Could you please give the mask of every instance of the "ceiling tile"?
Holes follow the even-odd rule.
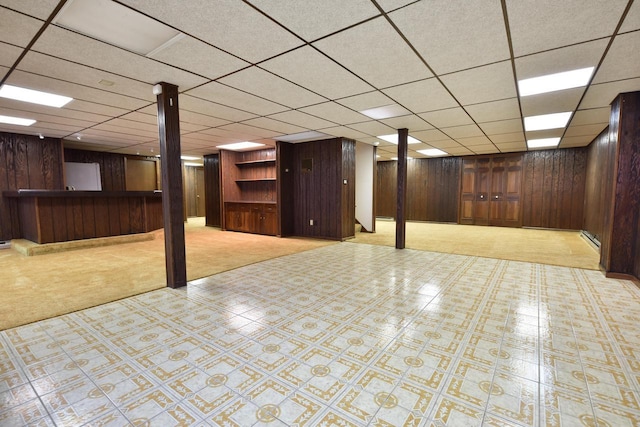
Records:
[[[589,136],[593,139],[603,131],[609,124],[603,123],[599,124],[581,125],[573,125],[568,127],[565,133],[565,137],[584,136]]]
[[[181,7],[172,0],[124,0],[121,2],[156,18],[192,36],[205,41],[225,51],[238,56],[247,61],[255,63],[301,45],[302,41],[249,5],[235,0],[216,0],[215,7],[208,1],[190,2],[188,7]]]
[[[307,0],[250,0],[250,2],[274,19],[307,41],[311,41],[327,35],[377,15],[381,12],[368,0],[351,0],[347,2],[340,0],[325,0],[311,3]]]
[[[188,111],[230,121],[241,121],[256,117],[254,114],[243,111],[190,96],[182,95],[180,99],[181,116],[185,110]]]
[[[415,113],[427,112],[457,106],[456,102],[441,84],[434,78],[416,82],[410,83],[386,89],[383,92],[401,105]]]
[[[516,71],[518,80],[584,68],[597,66],[608,44],[610,38],[606,38],[586,43],[565,47],[522,57],[515,59]]]
[[[576,108],[585,89],[584,87],[583,87],[547,93],[523,97],[521,99],[522,112],[524,117],[563,112],[574,111]]]
[[[379,91],[373,91],[368,93],[342,98],[335,101],[340,104],[357,111],[361,111],[369,109],[393,104],[395,102]]]
[[[113,117],[118,116],[125,114],[129,112],[129,110],[97,103],[94,103],[78,99],[74,99],[65,105],[64,109],[69,110],[73,110],[86,113],[91,113],[96,115],[107,116],[103,120]]]
[[[157,127],[157,115],[144,113],[140,111],[136,111],[127,114],[121,117],[122,119],[133,122],[146,124],[147,125],[152,125]],[[179,114],[182,115],[182,112]],[[182,116],[181,119],[182,122]]]
[[[282,77],[330,99],[335,99],[371,91],[372,87],[311,47],[306,46],[260,64],[262,67]]]
[[[0,43],[0,66],[3,66],[0,70],[0,76],[4,77],[4,76],[9,69],[9,67],[13,66],[15,62],[23,51],[23,49],[4,43]]]
[[[271,130],[279,133],[285,135],[303,132],[308,129],[304,128],[265,117],[259,117],[242,122],[249,125]]]
[[[293,110],[271,115],[269,117],[278,120],[304,128],[307,130],[317,130],[323,128],[332,127],[335,123],[298,111]]]
[[[437,74],[447,73],[509,59],[510,55],[503,18],[500,0],[466,0],[463,8],[459,3],[446,0],[433,0],[415,3],[388,15],[398,25],[403,33]]]
[[[462,105],[476,104],[486,102],[510,98],[514,98],[516,94],[513,72],[510,61],[506,61],[490,65],[450,74],[442,77],[443,82],[449,89]]]
[[[476,137],[460,138],[456,138],[457,142],[466,147],[470,147],[474,146],[483,145],[487,146],[492,145],[492,141],[485,136],[474,136]]]
[[[530,3],[519,0],[507,0],[507,10],[513,47],[515,56],[519,56],[591,40],[612,35],[628,0],[613,0],[598,2],[586,0],[536,0],[534,12]]]
[[[531,131],[525,132],[526,140],[535,139],[541,139],[548,138],[561,137],[565,129],[551,129],[549,130]]]
[[[324,133],[338,137],[342,137],[354,139],[358,139],[369,136],[369,135],[347,127],[343,126],[333,127],[327,128],[320,130]]]
[[[396,117],[387,119],[379,120],[383,123],[395,129],[400,129],[404,128],[409,129],[410,133],[412,131],[426,130],[431,129],[434,127],[428,123],[420,117],[415,115],[408,115],[406,116]]]
[[[0,115],[15,116],[37,120],[36,125],[42,126],[42,123],[47,123],[65,125],[77,130],[89,127],[95,125],[96,122],[80,120],[57,115],[53,115],[40,112],[25,110],[18,110],[11,108],[6,108],[0,102]],[[23,129],[27,130],[31,128],[23,128]]]
[[[487,135],[493,135],[519,132],[523,132],[522,121],[519,117],[518,119],[514,119],[499,121],[480,123],[479,126]]]
[[[594,137],[588,136],[577,136],[569,137],[565,136],[561,141],[559,145],[560,149],[561,148],[582,147],[587,146],[591,143]]]
[[[626,79],[640,77],[640,31],[620,35],[615,38],[613,43],[595,77],[592,83],[600,83]]]
[[[520,109],[517,98],[511,98],[502,100],[464,106],[466,110],[477,123],[490,122],[500,120],[511,119],[520,117]]]
[[[382,7],[385,12],[388,12],[410,4],[417,2],[421,0],[377,0],[377,3]]]
[[[191,134],[192,136],[199,135],[207,135],[219,137],[219,141],[225,143],[229,142],[252,141],[260,137],[251,133],[233,131],[231,130],[219,128],[210,128],[197,133]]]
[[[44,125],[42,127],[38,125],[38,123],[28,127],[27,129],[23,126],[0,123],[0,132],[16,133],[30,135],[37,135],[41,133],[44,136],[48,137],[61,138],[69,134],[69,131],[61,130],[51,129]]]
[[[499,145],[510,143],[520,142],[524,144],[525,140],[523,132],[517,132],[515,133],[509,133],[494,135],[489,136],[490,139],[494,144]]]
[[[461,138],[484,136],[482,131],[477,125],[473,124],[472,125],[458,126],[454,127],[442,128],[440,130],[452,138],[458,140]]]
[[[186,92],[186,94],[208,100],[220,104],[259,115],[263,115],[270,114],[287,110],[288,108],[270,101],[239,90],[216,82],[212,82]]]
[[[377,18],[314,43],[318,48],[377,88],[382,88],[427,78],[433,75],[385,18]],[[386,64],[398,64],[400,65],[391,67]]]
[[[343,125],[354,123],[363,122],[371,120],[370,118],[334,102],[328,102],[319,104],[299,109],[301,111]]]
[[[610,107],[604,107],[587,110],[580,110],[575,113],[572,119],[570,124],[571,126],[578,125],[596,124],[603,123],[608,125],[610,118]]]
[[[362,123],[352,124],[347,127],[354,129],[358,131],[372,136],[387,135],[392,133],[396,133],[396,129],[393,128],[377,121],[370,121]]]
[[[473,120],[469,116],[463,109],[459,107],[453,108],[418,114],[418,115],[435,127],[439,128],[473,124]]]
[[[145,136],[134,135],[130,133],[125,133],[115,132],[112,130],[103,130],[95,128],[83,130],[81,133],[83,141],[108,142],[117,144],[121,146],[128,142],[144,142],[154,138],[154,136]],[[157,140],[157,135],[155,137]]]
[[[3,0],[2,5],[23,13],[45,20],[47,19],[57,6],[60,0],[41,0],[35,1],[13,0]]]
[[[214,127],[223,125],[229,123],[229,120],[226,120],[219,118],[186,110],[185,108],[181,108],[180,115],[181,127],[182,123],[186,123],[208,127]],[[232,110],[229,116],[235,116],[235,112]],[[225,111],[222,111],[222,114],[229,110],[227,107],[224,107]],[[153,118],[157,121],[156,117]],[[185,107],[182,104],[181,107]],[[213,108],[216,109],[215,105]]]
[[[124,134],[128,136],[134,136],[141,137],[140,141],[141,140],[145,140],[153,139],[158,137],[158,133],[157,128],[155,131],[151,131],[144,129],[133,129],[129,127],[124,127],[119,125],[118,122],[112,124],[113,120],[109,122],[94,126],[91,130],[94,131],[100,131],[111,132],[115,134]]]
[[[122,76],[152,84],[162,81],[170,82],[183,90],[196,86],[205,82],[206,80],[193,74],[107,44],[55,26],[49,26],[33,47],[34,51],[47,54],[114,73]]]
[[[44,22],[34,18],[0,7],[0,39],[4,42],[13,44],[22,47],[26,47],[44,24]]]
[[[152,136],[158,137],[158,125],[156,120],[154,123],[146,123],[136,120],[131,120],[132,115],[126,115],[121,118],[116,118],[105,123],[104,124],[108,126],[113,126],[124,129],[131,129],[135,131],[145,132],[145,134],[149,134]]]
[[[526,151],[527,149],[526,142],[522,141],[518,142],[511,142],[500,144],[496,144],[498,148],[501,152],[511,152]]]
[[[450,140],[446,140],[436,141],[430,142],[430,145],[434,147],[449,152],[448,150],[453,148],[457,148],[461,147],[460,143],[452,139],[448,139]]]
[[[459,156],[469,155],[473,155],[475,153],[465,147],[460,146],[459,148],[449,148],[447,152],[452,155]]]
[[[489,145],[485,146],[476,146],[472,147],[473,150],[475,154],[495,154],[500,152],[500,150],[496,147],[492,145]]]
[[[439,130],[435,129],[430,130],[425,130],[421,131],[411,132],[410,135],[419,140],[423,142],[428,143],[439,141],[449,140],[452,139]]]
[[[283,133],[275,131],[248,125],[243,123],[233,123],[231,124],[225,125],[218,128],[242,134],[253,135],[254,137],[269,138],[280,135]]]
[[[219,80],[222,83],[259,96],[292,108],[297,108],[326,101],[325,98],[296,85],[257,67],[251,67]]]
[[[617,82],[605,83],[590,86],[584,98],[580,104],[578,109],[588,109],[609,106],[619,93],[636,91],[640,90],[640,78],[636,78]]]
[[[631,7],[619,31],[619,34],[625,32],[632,31],[640,29],[640,3],[634,2]]]
[[[215,79],[250,65],[249,63],[233,56],[194,38],[186,36],[149,57],[157,60],[201,75],[211,79]]]

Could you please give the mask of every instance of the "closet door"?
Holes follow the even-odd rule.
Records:
[[[461,193],[460,216],[459,220],[460,224],[470,225],[474,224],[474,207],[476,196],[476,161],[473,157],[472,159],[463,159],[461,186]]]
[[[491,187],[491,157],[483,157],[481,158],[477,158],[476,173],[476,193],[474,215],[474,224],[479,225],[489,225],[490,221],[490,203],[489,199]]]
[[[491,167],[491,182],[490,205],[490,225],[499,226],[503,225],[505,209],[505,195],[504,191],[505,185],[505,165],[506,161],[504,157],[493,157]]]
[[[503,225],[513,227],[522,227],[522,201],[521,203],[522,185],[523,155],[517,155],[515,156],[510,156],[506,158],[504,182],[504,202]]]

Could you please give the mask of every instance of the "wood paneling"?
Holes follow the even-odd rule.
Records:
[[[522,205],[523,209],[523,225],[527,227],[535,227],[578,230],[582,229],[583,223],[584,202],[587,156],[587,150],[583,148],[571,148],[565,149],[534,151],[524,153],[524,181]]]
[[[396,213],[397,173],[397,161],[378,161],[377,164],[376,192],[376,215],[382,217],[395,218]],[[413,195],[408,199],[413,201]]]
[[[607,128],[588,146],[587,155],[584,207],[584,214],[583,229],[592,235],[600,242],[602,242],[604,225],[605,203],[605,188],[613,183],[605,182],[606,176],[606,168],[608,161],[609,129]]]
[[[22,189],[36,189],[59,190],[63,188],[62,165],[62,145],[60,140],[51,138],[40,139],[36,136],[7,133],[0,133],[0,192]],[[0,240],[8,240],[21,237],[17,200],[0,197]]]
[[[218,153],[204,156],[205,197],[206,207],[205,206],[206,226],[221,227],[221,195],[220,190],[221,186],[220,177],[220,158]]]
[[[83,150],[72,149],[64,148],[64,162],[91,163],[98,163],[100,167],[101,181],[103,191],[126,191],[125,155],[120,154]]]
[[[295,231],[294,223],[295,219],[293,208],[294,204],[294,175],[295,149],[293,145],[288,143],[278,141],[276,146],[277,156],[277,177],[278,181],[277,190],[277,203],[279,207],[278,211],[279,213],[278,224],[280,229],[278,234],[283,237],[294,235]]]
[[[157,159],[136,158],[131,156],[124,157],[125,165],[125,175],[126,191],[153,191],[158,189],[157,186],[158,181],[157,176]]]
[[[355,171],[356,163],[356,143],[352,140],[342,139],[342,196],[341,207],[342,229],[341,238],[344,239],[355,236],[355,183],[356,175]]]

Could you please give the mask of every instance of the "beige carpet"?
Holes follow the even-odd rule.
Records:
[[[31,256],[25,256],[12,249],[0,250],[0,281],[2,285],[2,296],[0,300],[0,330],[75,311],[156,289],[166,286],[163,231],[157,231],[153,240]],[[296,238],[283,238],[231,232],[222,232],[218,229],[204,226],[204,219],[190,219],[185,230],[188,281],[261,261],[336,243],[330,241]]]
[[[407,222],[405,248],[521,261],[598,270],[599,252],[575,231],[564,231],[518,228],[477,226],[451,224],[411,222]],[[348,242],[395,246],[395,232],[396,222],[377,219],[376,224],[376,233],[357,233],[355,238]]]

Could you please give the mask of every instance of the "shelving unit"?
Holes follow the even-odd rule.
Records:
[[[220,154],[223,208],[223,229],[228,230],[270,235],[278,235],[277,174],[275,148],[263,150],[240,152],[221,150]]]

